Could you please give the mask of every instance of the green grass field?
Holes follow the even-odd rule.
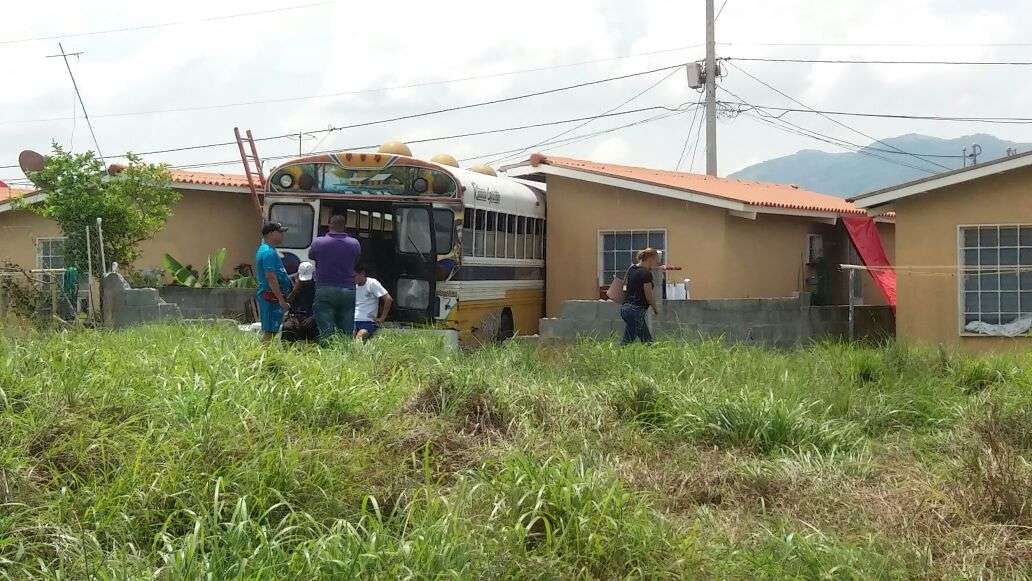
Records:
[[[262,348],[254,337],[226,329],[156,326],[125,332],[81,332],[0,339],[0,576],[11,578],[385,578],[1026,578],[1032,574],[1032,355],[970,358],[942,352],[831,344],[790,352],[671,342],[621,349],[607,342],[545,347],[515,344],[453,354],[417,338],[385,337],[359,349],[345,344],[327,349]]]

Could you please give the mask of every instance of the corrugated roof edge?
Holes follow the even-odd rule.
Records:
[[[527,161],[507,166],[502,170],[528,165],[536,167],[542,165],[571,168],[575,170],[602,176],[613,177],[643,184],[656,185],[673,189],[742,203],[752,206],[804,211],[860,215],[866,215],[865,210],[855,207],[834,207],[840,204],[853,206],[849,200],[834,196],[810,191],[792,185],[725,178],[635,166],[626,166],[618,164],[607,164],[570,158],[558,157],[559,163],[554,163],[552,159],[540,153],[534,153]],[[632,177],[581,166],[577,164],[607,165],[670,176],[689,177],[706,181],[710,180],[724,184],[739,184],[789,190],[793,193],[827,200],[828,204],[799,204],[767,200],[752,200],[699,190],[673,184]]]
[[[1032,165],[1032,151],[1019,154],[995,159],[983,163],[936,174],[926,177],[864,193],[848,198],[847,201],[852,202],[862,201],[880,195],[911,188],[924,184],[946,179],[966,173],[989,169],[996,165],[1022,160],[1024,165]],[[923,191],[929,191],[943,186],[932,186]],[[1007,171],[1002,167],[1000,171]]]

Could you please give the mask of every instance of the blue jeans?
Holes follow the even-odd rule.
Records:
[[[323,342],[327,341],[335,334],[339,333],[350,339],[354,332],[354,319],[356,292],[354,287],[321,287],[317,286],[313,303],[314,314],[319,333],[319,340]]]
[[[651,333],[648,326],[647,317],[647,309],[637,305],[628,303],[621,306],[620,314],[626,325],[624,334],[621,343],[625,345],[633,342],[639,340],[644,343],[648,343],[652,341]]]

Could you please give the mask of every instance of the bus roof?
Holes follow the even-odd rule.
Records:
[[[458,183],[464,206],[512,214],[540,217],[545,217],[545,202],[543,188],[538,188],[506,176],[494,176],[406,156],[391,154],[355,152],[340,152],[306,156],[292,159],[273,168],[269,174],[270,178],[282,168],[302,164],[331,164],[348,168],[373,170],[396,165],[419,167],[439,170],[453,176]]]
[[[493,176],[455,167],[443,167],[457,179],[463,188],[463,204],[467,207],[527,216],[545,217],[545,199],[542,191],[507,177]]]

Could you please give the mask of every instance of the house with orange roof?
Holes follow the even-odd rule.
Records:
[[[897,328],[899,337],[909,342],[945,345],[970,351],[1025,350],[1032,348],[1032,197],[1029,186],[1032,175],[1032,154],[1024,152],[856,196],[853,203],[875,216],[892,214],[897,224]]]
[[[169,253],[185,264],[200,265],[212,251],[222,248],[228,249],[224,275],[231,275],[235,265],[253,263],[254,251],[258,236],[256,219],[246,179],[243,175],[172,170],[173,187],[183,195],[162,231],[153,238],[141,244],[141,256],[135,268],[161,267],[164,253]],[[64,238],[60,229],[55,222],[26,210],[15,199],[28,204],[43,199],[44,192],[18,188],[0,188],[0,260],[12,262],[26,269],[64,268],[62,245]]]
[[[546,314],[556,317],[564,300],[597,298],[602,290],[631,264],[635,252],[649,246],[663,251],[666,263],[682,268],[667,278],[688,279],[692,299],[789,297],[807,291],[826,304],[847,304],[850,293],[859,304],[880,305],[886,301],[869,276],[858,277],[853,288],[849,288],[848,279],[837,267],[841,263],[861,263],[841,221],[842,216],[867,216],[864,210],[841,198],[808,191],[796,186],[765,183],[535,154],[524,162],[501,168],[507,175],[547,184],[546,282]],[[894,229],[891,217],[882,216],[876,226],[891,261]]]

